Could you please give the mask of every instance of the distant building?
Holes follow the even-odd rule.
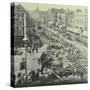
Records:
[[[25,10],[21,9],[18,9],[16,5],[15,7],[14,16],[14,35],[17,36],[24,36],[24,16]]]
[[[12,36],[10,37],[14,37],[14,47],[18,47],[16,46],[21,47],[25,44],[23,42],[24,34],[24,28],[26,28],[25,24],[26,22],[26,17],[25,16],[26,12],[22,6],[22,5],[17,4],[19,5],[14,5],[14,16],[13,14],[12,19],[13,25],[12,26],[14,27],[11,28],[12,32]]]
[[[57,20],[57,13],[55,8],[53,8],[48,11],[49,15],[49,21],[51,21],[55,23]]]
[[[57,13],[57,24],[60,25],[67,23],[65,21],[66,15],[65,17],[65,13],[66,12],[60,13],[61,12]]]
[[[43,23],[47,23],[48,21],[48,11],[40,11],[39,6],[38,6],[35,8],[37,9],[29,12],[31,16],[35,21],[41,23],[39,22]]]
[[[63,9],[57,9],[53,8],[48,10],[50,11],[48,12],[49,14],[49,21],[54,22],[52,23],[56,23],[56,25],[66,24],[65,23],[65,10]]]
[[[33,11],[32,17],[37,20],[40,20],[40,11],[38,6],[37,5],[36,10]]]
[[[82,30],[82,33],[85,29],[86,31],[88,27],[87,24],[88,26],[88,21],[87,10],[86,9],[82,10],[77,9],[74,14],[74,28],[77,28]]]
[[[65,21],[66,21],[66,25],[69,29],[67,29],[73,32],[81,34],[80,33],[83,33],[84,31],[87,31],[88,28],[88,16],[87,16],[87,9],[81,10],[80,9],[76,9],[75,11],[72,11],[68,9],[68,10],[66,10],[66,20]],[[71,29],[71,30],[70,29]]]
[[[72,11],[68,9],[66,10],[66,14],[65,23],[67,27],[75,28],[74,27],[74,11]]]

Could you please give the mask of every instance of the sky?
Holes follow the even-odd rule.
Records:
[[[46,11],[49,9],[54,8],[60,9],[61,8],[67,9],[68,8],[71,10],[81,9],[82,10],[88,7],[86,6],[79,6],[65,5],[61,5],[57,4],[59,5],[53,4],[47,4],[33,3],[29,3],[19,2],[15,2],[15,4],[22,4],[20,5],[24,6],[25,9],[30,10],[36,10],[37,7],[39,7],[39,10]]]

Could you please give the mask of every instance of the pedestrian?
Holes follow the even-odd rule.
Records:
[[[43,74],[43,72],[45,65],[43,63],[41,69],[41,74]]]
[[[34,53],[35,47],[33,44],[32,49],[33,54]]]
[[[31,71],[31,78],[33,82],[35,79],[35,71],[33,71],[35,70]]]
[[[22,74],[19,72],[17,76],[17,79],[16,86],[22,86],[23,85]]]
[[[38,53],[38,45],[36,44],[35,48],[37,53]]]
[[[31,70],[28,74],[28,78],[27,76],[28,82],[31,82]]]
[[[31,55],[31,47],[28,47],[29,52]]]
[[[34,79],[39,80],[39,75],[40,69],[37,69],[35,76],[36,78]]]

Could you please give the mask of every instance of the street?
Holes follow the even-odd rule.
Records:
[[[36,70],[41,68],[41,66],[38,62],[38,60],[43,52],[46,51],[47,51],[47,47],[49,44],[50,43],[46,43],[40,48],[39,49],[38,53],[35,52],[30,54],[30,53],[27,52],[27,71],[30,72],[31,70],[35,70],[36,72]],[[50,32],[48,33],[51,33],[51,37],[50,38],[52,37],[53,38],[56,40],[58,39],[58,41],[63,42],[65,42],[71,44],[75,47],[79,49],[86,58],[85,54],[87,53],[87,48],[84,46],[80,44],[82,43],[78,43],[75,41],[71,41],[62,36],[63,35],[54,30],[49,28],[46,29]],[[25,50],[26,49],[22,48],[20,50],[24,53],[21,55],[17,55],[13,56],[15,57],[15,75],[19,74],[17,73],[19,72],[25,73],[25,70],[22,70],[20,71],[20,64],[22,60],[23,57],[24,59],[25,55]],[[61,62],[63,62],[63,66],[66,67],[71,64],[73,64],[71,62],[67,60],[66,56],[68,55],[66,53],[63,57],[63,61]],[[82,58],[80,61],[83,65],[87,65],[87,60],[85,61],[84,59],[84,62]]]
[[[46,50],[47,45],[42,46],[44,47],[39,48],[39,50],[37,54],[36,52],[29,54],[31,53],[27,53],[27,69],[29,73],[32,69],[33,70],[40,69],[41,65],[39,63],[38,65],[38,60],[40,57],[42,53],[42,52]],[[15,71],[15,75],[19,74],[17,73],[20,72],[20,64],[22,60],[22,58],[24,58],[25,51],[24,48],[21,50],[23,53],[23,54],[19,56],[20,55],[16,55],[14,56],[15,58],[15,67],[14,65],[15,69],[14,67]],[[25,71],[23,69],[21,72],[25,73]]]

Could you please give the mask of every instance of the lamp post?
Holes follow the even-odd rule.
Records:
[[[25,49],[25,68],[26,78],[26,82],[27,80],[27,43],[28,39],[26,33],[26,13],[24,13],[24,38],[23,38]]]

